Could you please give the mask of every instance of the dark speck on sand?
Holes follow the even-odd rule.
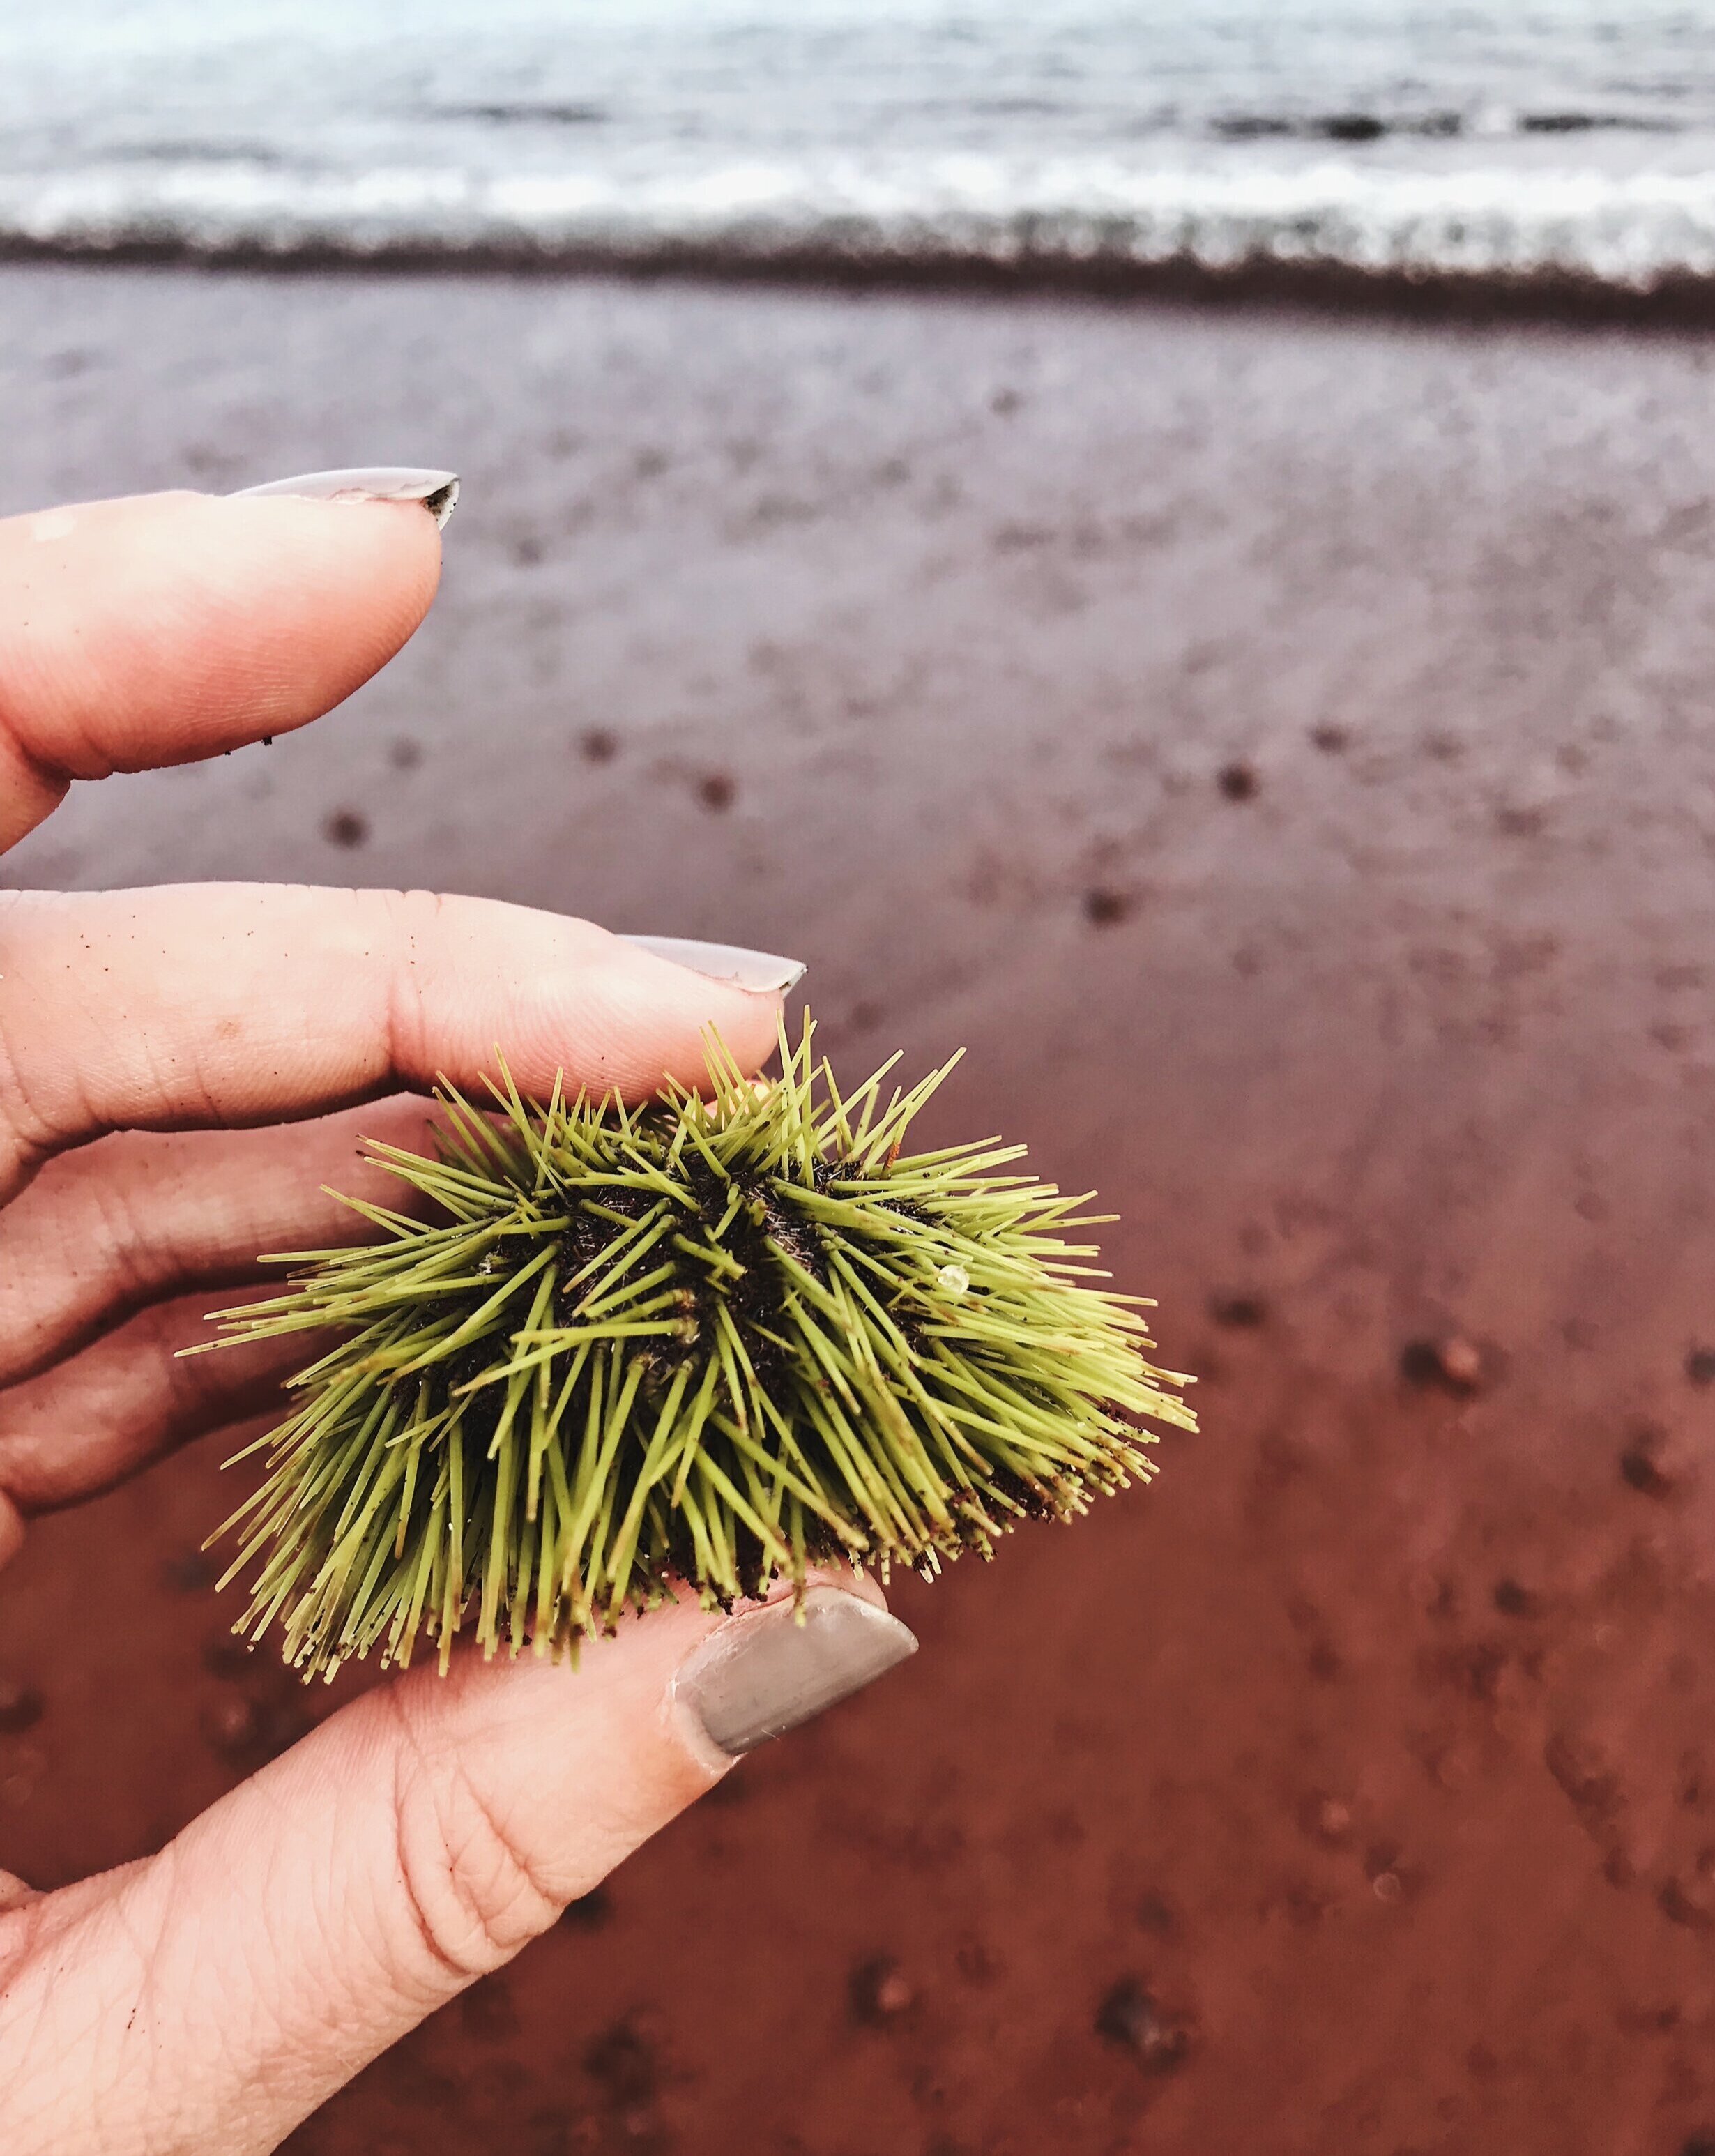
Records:
[[[1246,762],[1235,762],[1225,766],[1218,774],[1217,783],[1221,794],[1229,801],[1240,803],[1250,800],[1259,791],[1260,781],[1255,768]]]
[[[1133,900],[1128,893],[1107,886],[1099,886],[1086,890],[1082,898],[1082,910],[1086,919],[1091,925],[1099,927],[1111,927],[1124,920],[1132,910]]]

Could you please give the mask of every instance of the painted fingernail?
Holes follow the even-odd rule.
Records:
[[[797,985],[808,970],[804,963],[778,955],[698,940],[646,935],[629,935],[620,938],[665,960],[752,993],[786,993]]]
[[[798,1613],[788,1599],[732,1619],[695,1652],[674,1679],[673,1697],[720,1753],[736,1758],[802,1724],[871,1683],[917,1651],[918,1641],[905,1624],[865,1599],[831,1586],[810,1587]]]
[[[383,501],[421,502],[434,518],[438,527],[444,527],[458,502],[460,489],[459,475],[451,472],[413,468],[350,468],[296,475],[237,490],[240,495],[277,495],[347,502]]]

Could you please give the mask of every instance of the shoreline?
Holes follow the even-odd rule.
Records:
[[[1276,312],[1481,326],[1512,324],[1679,331],[1715,329],[1715,276],[1685,272],[1636,288],[1558,268],[1501,275],[1360,267],[1332,260],[1291,262],[1261,254],[1230,265],[1214,265],[1188,254],[1154,261],[1044,251],[1004,260],[976,250],[916,254],[881,249],[840,251],[819,244],[756,249],[668,240],[637,246],[483,241],[468,246],[392,242],[372,249],[316,241],[276,248],[251,240],[203,245],[172,238],[131,238],[95,246],[13,235],[0,236],[0,268],[43,265],[300,279],[598,281],[740,290],[1091,300],[1122,305],[1194,307],[1216,312]]]

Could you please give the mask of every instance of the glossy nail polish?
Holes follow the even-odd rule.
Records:
[[[691,1717],[701,1736],[727,1758],[737,1758],[804,1723],[874,1681],[917,1651],[918,1641],[905,1625],[873,1604],[832,1586],[810,1586],[798,1612],[788,1598],[733,1618],[700,1646],[678,1673],[672,1689],[675,1706]]]
[[[669,962],[752,993],[788,993],[804,977],[807,969],[805,963],[788,957],[736,947],[690,939],[630,934],[621,939]]]
[[[278,495],[346,502],[382,501],[419,501],[444,528],[459,500],[459,475],[450,472],[415,468],[349,468],[293,476],[237,490],[240,495]]]

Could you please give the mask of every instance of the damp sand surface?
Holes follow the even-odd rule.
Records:
[[[841,1070],[971,1050],[928,1134],[1001,1130],[1124,1215],[1108,1246],[1123,1286],[1157,1294],[1165,1358],[1199,1373],[1203,1435],[1164,1443],[1158,1483],[895,1599],[925,1650],[874,1692],[752,1761],[519,1960],[380,2063],[293,2138],[295,2154],[513,2148],[1100,2156],[1114,2150],[1676,2155],[1715,2132],[1715,449],[1708,346],[1667,334],[1317,320],[1303,315],[575,283],[288,278],[17,268],[0,275],[6,509],[152,486],[227,487],[316,465],[453,463],[466,477],[435,615],[388,674],[316,730],[197,769],[87,788],[7,863],[9,880],[75,887],[209,875],[428,883],[801,954]],[[0,1862],[46,1885],[144,1851],[338,1700],[234,1655],[194,1545],[233,1501],[208,1443],[35,1536],[0,1585]]]

